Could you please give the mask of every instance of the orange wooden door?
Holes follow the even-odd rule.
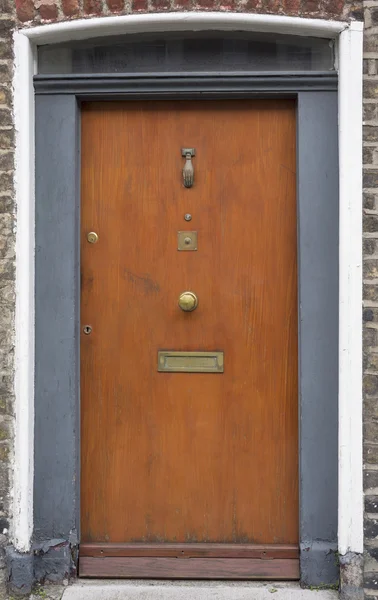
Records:
[[[297,577],[298,502],[297,301],[295,103],[291,100],[184,101],[103,103],[85,103],[82,108],[81,329],[81,575],[146,576]],[[224,352],[224,373],[158,372],[158,350]],[[183,187],[181,148],[195,148],[193,188]],[[197,251],[178,251],[178,231],[198,232]],[[182,312],[177,303],[183,291],[195,292],[199,305],[193,312]],[[98,243],[88,243],[88,232],[98,233]],[[178,561],[174,556],[192,556],[192,561]]]

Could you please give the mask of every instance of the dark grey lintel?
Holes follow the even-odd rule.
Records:
[[[260,72],[246,73],[228,72],[220,73],[168,73],[146,74],[101,74],[35,75],[34,80],[35,94],[74,94],[80,97],[87,97],[100,96],[104,94],[124,95],[130,98],[153,97],[160,98],[176,96],[185,98],[228,97],[245,97],[249,95],[264,94],[281,94],[286,93],[295,95],[299,91],[333,91],[337,89],[338,80],[337,73],[320,73],[284,72],[272,74]]]

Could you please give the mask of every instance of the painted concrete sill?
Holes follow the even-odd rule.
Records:
[[[196,600],[335,600],[339,598],[338,592],[331,590],[317,590],[301,589],[299,585],[294,583],[272,582],[262,583],[199,581],[154,581],[83,580],[67,587],[57,586],[49,586],[41,587],[31,596],[30,600],[39,600],[43,598],[47,600],[193,600],[194,596]]]

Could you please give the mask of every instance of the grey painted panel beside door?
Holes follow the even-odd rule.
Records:
[[[36,174],[37,178],[36,211],[36,314],[35,481],[34,496],[36,541],[60,537],[68,540],[79,528],[79,476],[78,465],[80,425],[79,416],[79,354],[77,336],[79,329],[79,198],[78,175],[79,164],[78,119],[75,94],[36,95]],[[298,182],[300,317],[300,400],[301,446],[300,534],[302,554],[301,569],[302,581],[307,584],[334,583],[337,573],[334,555],[328,553],[336,549],[337,513],[337,423],[338,289],[337,92],[319,92],[298,93]],[[233,97],[232,84],[228,91],[218,89],[215,81],[212,97]],[[112,94],[104,94],[102,98],[110,100]],[[146,91],[142,97],[150,98]]]
[[[312,93],[299,94],[298,101],[297,157],[298,177],[299,285],[300,375],[300,518],[301,568],[303,583],[319,584],[327,577],[336,581],[338,574],[337,558],[338,484],[338,260],[339,243],[338,224],[338,119],[337,92],[326,92],[322,94]]]
[[[36,301],[35,384],[35,464],[34,487],[34,537],[36,541],[54,538],[75,539],[78,524],[77,513],[79,505],[78,487],[79,407],[79,356],[78,352],[79,286],[79,209],[77,177],[79,172],[78,123],[78,110],[75,96],[43,96],[36,99],[36,267],[35,276]]]

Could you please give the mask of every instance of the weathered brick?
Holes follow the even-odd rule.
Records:
[[[370,442],[374,443],[378,443],[378,425],[377,418],[375,417],[370,417],[364,424],[363,428],[364,442],[364,443],[368,443]]]
[[[85,15],[86,14],[96,14],[98,15],[102,13],[102,4],[101,0],[84,0],[83,5]]]
[[[378,471],[376,470],[366,469],[363,471],[364,489],[366,490],[378,488]]]
[[[344,0],[332,0],[328,2],[327,3],[327,12],[331,15],[337,16],[341,15],[344,7]]]
[[[13,169],[14,163],[14,157],[13,152],[6,152],[8,153],[0,154],[0,170],[3,171],[9,171]]]
[[[370,465],[374,465],[378,463],[378,444],[373,444],[365,442],[364,445],[364,459],[365,463]]]
[[[0,190],[3,191],[7,191],[12,189],[13,185],[13,173],[9,172],[5,173],[6,172],[0,172]]]
[[[174,0],[174,9],[177,10],[190,10],[192,6],[192,0]],[[140,0],[141,4],[143,3],[143,0]],[[139,10],[143,10],[142,8]]]
[[[378,277],[378,261],[375,259],[364,260],[364,277],[367,279],[377,279]]]
[[[23,22],[31,21],[34,18],[35,12],[34,2],[31,0],[16,0],[16,8],[18,19]]]
[[[11,212],[14,208],[14,201],[12,197],[13,196],[2,195],[4,196],[0,196],[0,213],[7,213]]]
[[[300,0],[283,0],[283,3],[282,1],[284,12],[285,12],[289,14],[298,14],[300,7],[301,3]]]
[[[148,9],[148,0],[132,0],[132,10],[135,12],[141,11],[146,12]]]
[[[42,1],[39,6],[39,13],[40,17],[44,20],[50,20],[48,21],[56,20],[58,16],[58,9],[55,3],[47,1]]]
[[[374,7],[371,7],[370,10],[370,16],[372,25],[374,26],[378,25],[378,8]]]
[[[363,197],[363,205],[365,209],[374,210],[378,204],[377,202],[378,198],[378,194],[377,194],[370,192],[364,192]]]
[[[378,163],[378,148],[373,146],[365,146],[363,149],[363,161],[365,165],[377,165]]]
[[[368,233],[373,233],[378,231],[378,215],[372,214],[365,214],[363,217],[363,227],[365,232]]]
[[[366,394],[370,395],[374,395],[378,394],[378,375],[369,374],[364,376],[363,383],[364,390]]]
[[[372,539],[372,538],[376,538],[378,535],[378,519],[371,518],[365,517],[364,522],[364,532],[367,538]]]
[[[371,322],[375,321],[377,314],[378,313],[374,310],[376,309],[369,308],[365,308],[363,312],[363,320],[366,322]]]
[[[281,6],[281,1],[279,0],[262,0],[262,10],[265,12],[271,13],[275,13],[280,12]]]
[[[378,354],[375,352],[369,352],[364,354],[363,360],[364,370],[367,371],[378,371]],[[368,400],[367,397],[366,400]]]
[[[378,500],[378,496],[365,496],[365,508],[366,512],[370,512],[372,513],[377,511],[375,510],[369,510],[369,508],[372,508]],[[378,547],[372,546],[368,545],[370,546],[365,547],[365,552],[369,554],[374,560],[378,560]],[[373,500],[372,504],[368,503],[370,498],[374,499]]]
[[[365,504],[365,511],[369,513],[378,513],[378,496],[366,496],[364,500]],[[376,550],[377,554],[378,552],[378,547]]]
[[[112,12],[121,11],[122,11],[124,7],[124,0],[107,0],[107,5],[110,11],[111,10]]]
[[[378,286],[376,285],[372,285],[364,284],[363,289],[363,296],[365,301],[378,302]]]
[[[319,12],[319,0],[304,0],[302,3],[302,8],[305,13],[314,13]]]
[[[378,170],[374,169],[370,169],[368,170],[364,170],[363,177],[363,186],[369,188],[378,187]]]
[[[77,0],[62,0],[62,10],[64,15],[69,17],[71,16],[78,15],[80,10],[79,1]]]
[[[368,126],[364,126],[363,131],[363,136],[365,141],[376,142],[378,142],[378,127],[377,127],[369,125]]]
[[[13,0],[0,0],[0,13],[1,15],[8,14],[12,14],[14,10],[15,6],[15,4]]]
[[[378,96],[378,81],[376,80],[372,80],[368,79],[364,81],[364,95],[365,99],[376,99]]]
[[[364,102],[364,104],[363,117],[364,121],[376,121],[378,118],[378,105],[374,102]]]
[[[372,328],[366,327],[364,327],[363,332],[363,340],[364,348],[372,347],[376,347],[378,345],[378,341],[377,330]]]
[[[377,249],[376,240],[372,238],[367,238],[363,240],[363,247],[364,255],[373,255],[376,253]]]
[[[368,572],[364,574],[364,587],[370,590],[377,590],[378,593],[378,573],[377,573]]]
[[[365,422],[371,418],[375,418],[374,419],[378,418],[378,398],[365,398],[364,401],[364,406],[363,408]],[[378,353],[371,353],[372,356],[378,356]]]
[[[0,130],[0,149],[8,149],[12,147],[14,143],[14,131],[12,130]]]
[[[255,11],[255,10],[260,8],[261,4],[260,0],[246,0],[242,5],[242,10],[247,11],[245,12]]]
[[[378,41],[377,36],[365,30],[364,41],[364,50],[365,52],[374,53],[378,52]]]
[[[152,0],[151,5],[151,9],[156,11],[167,10],[170,8],[171,4],[170,5],[170,0]]]

